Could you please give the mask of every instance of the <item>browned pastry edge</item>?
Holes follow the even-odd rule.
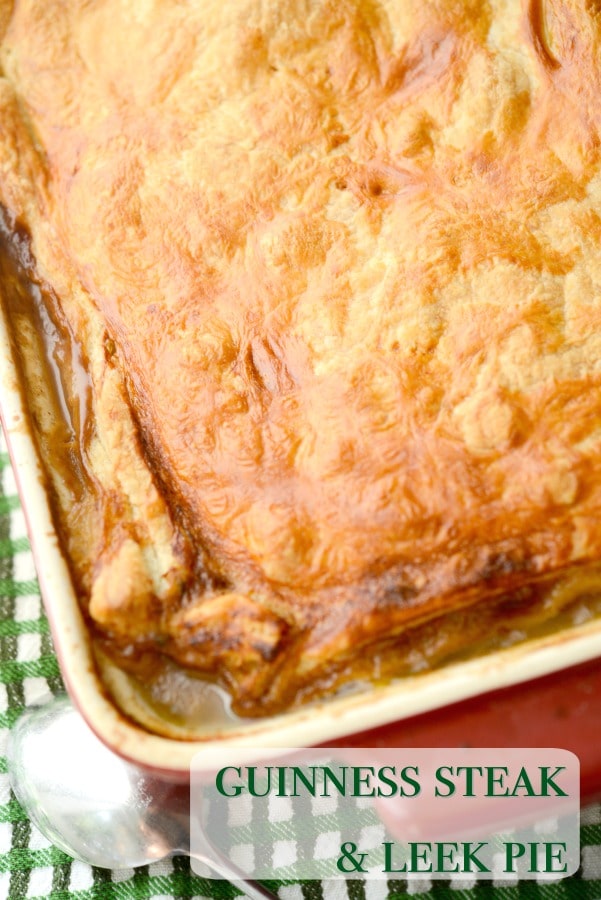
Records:
[[[155,682],[163,668],[161,657],[167,656],[219,680],[233,692],[235,710],[244,715],[276,712],[291,705],[323,696],[349,684],[388,679],[439,664],[457,654],[469,655],[507,640],[507,634],[517,628],[535,630],[578,602],[594,601],[600,574],[595,566],[536,576],[529,562],[501,553],[491,558],[472,587],[447,597],[419,597],[411,587],[403,586],[403,572],[392,570],[356,586],[361,608],[371,610],[345,630],[343,643],[337,631],[333,651],[311,653],[315,633],[288,635],[285,627],[276,633],[277,643],[273,644],[273,619],[267,614],[262,618],[250,604],[247,620],[240,622],[245,599],[236,597],[228,608],[217,594],[214,625],[205,600],[200,626],[194,620],[195,609],[176,612],[175,637],[154,639],[144,634],[133,645],[128,635],[97,636],[104,651],[145,684]],[[16,351],[25,375],[25,391],[33,411],[33,430],[55,484],[68,485],[77,505],[101,500],[102,488],[91,479],[82,448],[89,443],[93,421],[88,412],[94,401],[86,395],[84,415],[79,408],[81,395],[74,396],[67,373],[73,374],[76,351],[67,325],[54,319],[61,312],[56,300],[37,277],[26,232],[17,226],[9,233],[4,213],[3,242],[0,248],[0,280],[17,339]],[[72,506],[67,510],[52,491],[53,508],[66,548],[70,544]],[[390,622],[393,608],[406,607],[397,629],[383,627],[382,616]],[[32,360],[44,364],[40,384],[33,385]],[[82,598],[86,594],[81,566],[73,570]],[[205,574],[207,592],[219,591],[219,583]],[[57,359],[64,380],[57,392]],[[38,417],[50,406],[54,412],[51,420]],[[81,358],[77,371],[77,384],[82,387]],[[79,439],[74,435],[73,422],[79,422]],[[55,331],[49,330],[48,321],[54,321]]]

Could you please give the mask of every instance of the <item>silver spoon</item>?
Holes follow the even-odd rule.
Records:
[[[189,789],[154,778],[110,751],[92,732],[65,695],[24,711],[10,734],[7,753],[10,779],[15,794],[31,820],[50,841],[69,855],[91,865],[110,869],[133,868],[178,854],[190,855]],[[194,857],[214,873],[229,880],[254,900],[276,900],[276,895],[245,875],[203,837],[202,854],[195,852]]]

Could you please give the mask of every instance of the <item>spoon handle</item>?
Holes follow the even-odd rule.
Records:
[[[243,873],[235,864],[228,860],[222,860],[217,858],[212,854],[210,858],[199,854],[190,854],[190,856],[207,866],[208,868],[228,881],[245,894],[252,900],[278,900],[277,894],[263,886],[260,882],[250,878]]]

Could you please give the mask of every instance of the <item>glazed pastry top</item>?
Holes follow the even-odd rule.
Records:
[[[116,642],[153,647],[226,680],[241,704],[278,706],[335,660],[346,659],[418,622],[601,556],[601,156],[601,11],[583,0],[433,0],[164,2],[3,0],[0,4],[0,203],[29,234],[40,280],[52,290],[85,357],[92,384],[93,434],[82,449],[94,488],[65,526],[90,616]]]

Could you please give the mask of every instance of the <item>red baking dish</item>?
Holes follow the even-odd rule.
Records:
[[[581,798],[583,803],[601,800],[601,757],[599,753],[598,699],[601,694],[601,658],[521,684],[491,692],[417,716],[351,736],[353,745],[363,747],[532,747],[555,747],[570,750],[580,758]],[[349,739],[332,742],[339,746],[349,745]]]
[[[208,762],[216,761],[224,744],[240,747],[330,745],[334,743],[371,746],[454,746],[466,744],[485,746],[561,746],[575,751],[582,759],[584,793],[591,798],[601,787],[596,760],[593,701],[601,685],[601,662],[580,665],[601,655],[601,622],[597,617],[476,658],[455,662],[440,669],[314,703],[308,706],[264,719],[243,720],[211,714],[202,732],[187,740],[185,733],[168,737],[142,727],[131,714],[142,701],[124,675],[119,687],[128,715],[121,711],[110,697],[97,668],[90,635],[82,615],[52,518],[46,478],[28,417],[25,394],[19,380],[6,321],[0,320],[0,372],[2,420],[28,525],[42,593],[62,671],[72,699],[98,736],[119,754],[152,771],[178,781],[187,781],[191,757],[201,749]]]

